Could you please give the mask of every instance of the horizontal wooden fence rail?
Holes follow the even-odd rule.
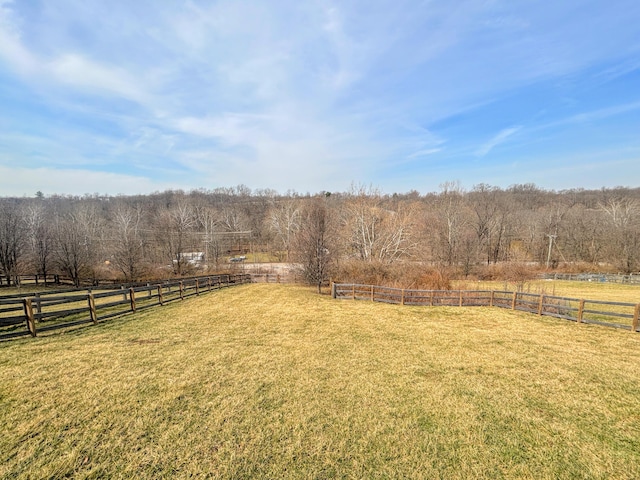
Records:
[[[338,299],[366,300],[386,303],[419,306],[482,306],[503,308],[563,319],[580,323],[595,324],[638,332],[640,311],[640,304],[581,299],[520,292],[475,290],[425,290],[403,289],[389,287],[357,284],[332,283],[331,288],[332,297]]]
[[[545,273],[540,276],[540,278],[548,280],[584,281],[592,282],[605,283],[636,284],[640,284],[640,274],[636,273],[627,275],[621,274],[584,273]]]
[[[252,283],[284,283],[289,281],[288,277],[284,275],[273,273],[251,273]]]
[[[43,292],[28,295],[0,297],[0,340],[28,335],[35,336],[39,333],[82,324],[97,323],[114,317],[178,300],[238,284],[251,283],[251,276],[244,274],[223,274],[172,280],[99,291],[86,290],[82,291]]]

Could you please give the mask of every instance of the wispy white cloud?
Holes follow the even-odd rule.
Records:
[[[0,0],[0,59],[2,59],[22,74],[28,74],[33,72],[36,67],[36,62],[31,53],[23,45],[21,41],[21,35],[16,16],[12,7],[14,2],[11,0]]]
[[[0,165],[0,194],[4,196],[33,196],[38,190],[47,194],[60,193],[78,195],[98,193],[123,194],[149,193],[168,189],[191,188],[188,184],[175,181],[155,181],[143,176],[130,175],[80,169],[44,168],[26,168]]]
[[[59,82],[75,86],[85,90],[92,90],[109,94],[120,98],[127,99],[141,103],[148,103],[149,97],[142,88],[141,79],[133,76],[119,68],[94,62],[76,54],[66,54],[54,59],[43,67],[43,74],[52,73]]]
[[[442,148],[431,148],[427,149],[419,150],[407,156],[408,160],[409,159],[431,155],[439,152],[442,151]]]
[[[502,130],[494,136],[489,140],[480,146],[476,151],[476,156],[482,157],[486,156],[489,152],[499,145],[503,143],[510,137],[519,131],[523,127],[519,126],[514,126]]]
[[[559,87],[574,109],[545,104],[546,114],[534,119],[522,103],[496,113],[491,122],[477,121],[474,112],[491,112],[508,95],[523,103],[521,89],[582,80],[581,90],[635,73],[640,49],[636,24],[640,13],[632,0],[619,0],[618,9],[595,3],[587,9],[577,0],[552,3],[543,10],[528,2],[462,0],[452,9],[450,2],[406,0],[376,3],[353,0],[277,1],[265,3],[252,0],[188,1],[179,5],[145,0],[121,3],[103,1],[59,0],[56,4],[0,1],[0,78],[15,87],[29,105],[21,107],[17,96],[7,93],[0,114],[0,127],[13,134],[10,147],[20,165],[40,165],[55,169],[56,157],[65,157],[66,166],[117,172],[125,165],[155,184],[170,172],[176,182],[241,183],[257,186],[308,189],[335,189],[328,184],[387,181],[389,169],[400,164],[409,181],[417,181],[419,164],[450,165],[454,176],[457,162],[488,156],[500,145],[540,129],[599,121],[637,111],[639,98],[626,91],[617,103],[586,104],[578,89]],[[4,151],[0,164],[8,168],[12,152]],[[498,120],[508,127],[491,134]]]

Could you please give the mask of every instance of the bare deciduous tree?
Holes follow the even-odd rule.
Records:
[[[105,230],[101,228],[102,219],[90,204],[78,204],[70,211],[57,217],[54,223],[54,229],[56,242],[55,259],[60,270],[70,276],[75,286],[78,287],[82,278],[93,278],[95,265],[99,255],[98,235]]]
[[[49,213],[45,203],[39,198],[35,203],[31,203],[26,206],[24,212],[29,249],[30,262],[36,273],[43,276],[46,283],[46,276],[50,273],[54,248],[54,240],[51,222],[49,217]]]
[[[359,259],[370,262],[377,261],[389,263],[410,254],[413,246],[412,240],[414,217],[412,207],[406,207],[402,204],[391,205],[385,204],[384,200],[377,190],[352,187],[351,193],[344,203],[342,218],[342,225],[351,250]]]
[[[297,201],[293,200],[286,200],[273,205],[269,213],[268,222],[270,230],[274,233],[280,248],[285,254],[284,258],[289,263],[291,251],[294,238],[300,228],[301,214]]]
[[[113,247],[113,262],[118,269],[122,272],[128,281],[134,281],[139,279],[143,271],[142,266],[143,265],[144,241],[141,230],[142,224],[143,212],[141,206],[129,206],[124,204],[117,207],[113,215],[112,221],[114,238]]]
[[[625,273],[631,273],[638,270],[640,266],[640,202],[634,199],[614,197],[599,205],[600,209],[604,212],[609,224],[609,255]]]
[[[193,247],[192,231],[196,224],[193,208],[187,201],[181,200],[177,204],[170,208],[162,211],[157,221],[160,228],[157,232],[159,241],[162,246],[165,258],[169,259],[174,273],[177,275],[183,275],[189,268],[189,259],[183,255],[188,251],[192,251]]]
[[[204,247],[205,258],[210,268],[212,266],[217,269],[222,253],[222,242],[219,234],[222,229],[219,214],[215,209],[207,205],[197,205],[195,209],[195,214],[198,228],[202,235],[202,239]]]
[[[312,285],[316,285],[320,294],[322,285],[329,280],[330,269],[333,255],[331,237],[332,226],[325,199],[319,198],[313,200],[306,205],[302,215],[300,229],[296,238],[296,252],[298,260],[302,267],[302,272],[306,280]]]
[[[458,264],[460,253],[460,245],[465,229],[469,223],[466,212],[466,207],[462,189],[458,183],[452,182],[447,182],[441,185],[441,192],[437,199],[432,212],[428,219],[428,229],[433,243],[432,248],[438,261],[450,266]]]
[[[0,202],[0,265],[10,285],[13,278],[14,283],[19,283],[17,275],[24,247],[24,225],[22,225],[19,208],[16,202],[7,199]]]

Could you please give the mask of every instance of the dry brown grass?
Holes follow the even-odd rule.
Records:
[[[263,478],[640,478],[640,335],[495,309],[405,307],[366,302],[337,301],[296,286],[252,285],[225,290],[86,329],[0,345],[0,478],[162,478],[166,477]]]

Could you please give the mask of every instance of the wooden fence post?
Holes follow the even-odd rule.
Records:
[[[184,286],[182,281],[180,281],[179,284],[179,292],[181,300],[184,300]]]
[[[95,324],[97,324],[97,315],[94,296],[93,293],[89,293],[88,296],[88,304],[90,316],[91,321]]]
[[[490,301],[489,306],[492,307],[494,306],[495,291],[492,290],[491,293],[490,297]]]
[[[543,314],[544,300],[544,295],[541,294],[539,298],[538,313],[540,316]]]
[[[130,300],[131,311],[134,312],[136,311],[135,292],[133,287],[132,286],[129,290],[129,294]]]
[[[163,298],[162,285],[158,285],[157,287],[158,293],[158,297],[159,305],[162,306],[163,304]]]
[[[371,287],[370,292],[371,298],[372,303],[374,300],[374,288],[375,288],[372,284]]]
[[[355,284],[352,284],[352,298],[354,301],[356,297],[355,296]]]
[[[634,310],[634,316],[633,318],[631,331],[633,332],[637,332],[638,331],[638,327],[640,314],[640,304],[637,304]]]
[[[578,311],[576,321],[577,323],[581,323],[582,321],[584,309],[585,300],[583,299],[581,299],[579,303]]]
[[[196,295],[199,295],[199,283],[197,277],[195,280],[195,285]]]
[[[517,291],[515,292],[513,292],[512,306],[512,310],[514,310],[516,309],[517,297]]]
[[[434,306],[434,294],[433,290],[430,291],[429,300],[429,306],[432,307]]]
[[[33,315],[32,300],[29,298],[24,298],[23,303],[27,327],[32,337],[36,337],[36,330],[34,314]]]
[[[403,287],[401,294],[401,305],[405,305],[405,290]]]
[[[35,297],[36,309],[37,314],[41,314],[42,312],[42,303],[40,293],[36,293],[34,297]]]
[[[463,305],[463,292],[461,289],[459,292],[459,307],[462,307]]]
[[[211,278],[209,277],[207,277],[207,286],[209,293],[211,290]]]
[[[337,297],[337,288],[335,283],[333,282],[331,282],[331,295],[333,299],[336,299]]]

